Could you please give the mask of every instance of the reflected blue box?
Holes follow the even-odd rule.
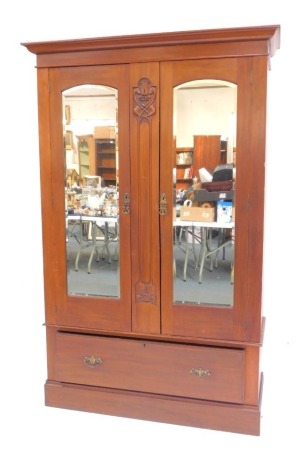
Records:
[[[221,201],[217,201],[217,222],[222,223],[227,223],[232,222],[232,214],[233,208],[232,201],[228,201],[220,200]]]

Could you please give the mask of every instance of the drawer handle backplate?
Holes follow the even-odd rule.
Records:
[[[196,376],[199,377],[210,376],[211,374],[209,369],[196,368],[192,368],[190,371],[191,374]]]
[[[95,367],[103,363],[104,362],[100,359],[102,358],[96,358],[96,357],[92,355],[93,356],[85,356],[84,359],[84,363],[89,366],[91,367]]]

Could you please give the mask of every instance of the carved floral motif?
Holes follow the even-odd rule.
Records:
[[[139,80],[138,86],[133,89],[134,97],[134,113],[141,119],[147,119],[154,115],[156,110],[155,104],[156,94],[156,87],[151,85],[150,79],[144,77]]]
[[[144,302],[149,302],[156,305],[157,301],[156,288],[152,282],[145,282],[141,281],[136,284],[136,301],[137,303]]]

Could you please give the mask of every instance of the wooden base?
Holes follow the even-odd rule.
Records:
[[[250,406],[175,397],[102,388],[47,381],[45,385],[45,402],[46,406],[98,413],[108,415],[138,419],[217,430],[258,436],[260,432],[260,406],[256,407]]]

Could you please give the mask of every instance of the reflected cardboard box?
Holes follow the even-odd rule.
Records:
[[[216,212],[214,207],[181,207],[180,214],[180,220],[186,221],[201,222],[215,222]]]

